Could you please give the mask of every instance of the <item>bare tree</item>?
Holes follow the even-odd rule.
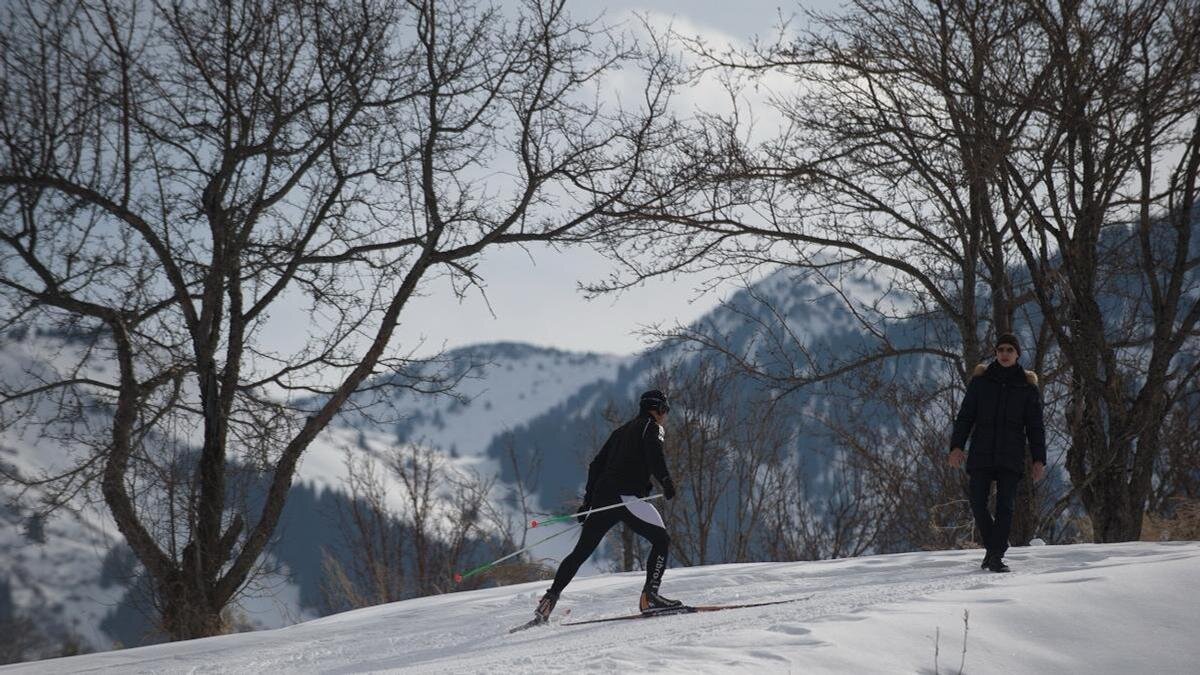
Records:
[[[794,451],[800,431],[795,423],[795,411],[784,405],[770,401],[760,392],[754,395],[736,397],[748,403],[744,408],[732,411],[738,417],[732,431],[730,457],[725,469],[733,475],[728,494],[730,512],[721,524],[721,559],[728,561],[752,561],[760,559],[766,549],[764,532],[774,510],[783,504],[797,501],[802,493],[789,490],[785,477],[789,477],[800,483],[803,477],[795,467]],[[740,376],[735,389],[726,388],[726,393],[735,395],[754,390]]]
[[[773,472],[781,471],[795,448],[793,426],[786,423],[783,406],[773,407],[751,381],[719,359],[701,353],[693,358],[678,358],[662,366],[649,378],[655,387],[668,392],[672,402],[672,414],[668,422],[666,459],[679,488],[678,498],[662,505],[667,526],[672,538],[672,555],[687,565],[750,561],[762,548],[761,529],[770,506],[793,495],[776,495],[777,483],[771,480]]]
[[[1197,30],[1200,11],[1191,1],[1006,3],[857,0],[837,15],[816,17],[816,30],[737,53],[685,38],[690,50],[729,78],[784,75],[796,84],[770,101],[784,121],[779,133],[763,140],[753,134],[753,112],[742,107],[729,115],[702,114],[676,160],[680,181],[664,176],[644,188],[658,197],[629,207],[629,230],[612,246],[657,247],[652,258],[623,257],[628,272],[592,290],[610,291],[665,272],[704,270],[745,275],[767,264],[798,267],[839,297],[872,345],[846,353],[815,353],[787,322],[784,306],[747,316],[762,332],[751,353],[706,327],[666,327],[660,336],[701,345],[729,356],[784,394],[882,362],[922,353],[938,363],[947,384],[954,372],[963,383],[990,343],[986,335],[1008,330],[1021,312],[1028,316],[1026,334],[1067,363],[1061,382],[1042,381],[1069,390],[1067,469],[1099,542],[1136,538],[1159,447],[1158,425],[1196,369],[1177,355],[1197,337],[1195,190],[1199,151]],[[915,340],[901,341],[886,329],[898,317],[928,319]],[[864,274],[884,283],[883,289],[862,291]]]
[[[1195,268],[1200,261],[1195,249],[1197,179],[1200,168],[1200,7],[1193,2],[1149,0],[1132,4],[1065,2],[1053,7],[1030,2],[1048,73],[1044,86],[1023,93],[1035,113],[1020,151],[1006,155],[1004,200],[1025,205],[1029,218],[1008,228],[1032,278],[1035,296],[1069,369],[1071,401],[1066,417],[1070,438],[1067,467],[1076,490],[1091,519],[1096,542],[1138,539],[1157,458],[1162,450],[1161,423],[1197,374],[1195,364],[1178,358],[1187,343],[1197,341],[1200,309]],[[1136,289],[1132,295],[1112,286],[1121,282]]]
[[[664,178],[645,188],[659,196],[649,211],[631,204],[629,232],[638,246],[653,246],[657,256],[623,258],[629,274],[593,288],[597,292],[622,288],[641,279],[670,272],[712,270],[721,275],[745,275],[763,266],[793,266],[839,295],[873,341],[871,348],[832,360],[808,359],[769,374],[796,387],[818,382],[904,354],[927,354],[956,369],[962,381],[988,351],[987,326],[997,333],[1011,329],[1015,310],[1030,297],[1019,292],[1009,270],[1013,255],[1004,238],[1004,225],[1021,214],[998,199],[994,186],[1002,153],[1019,137],[1028,116],[1008,108],[1006,92],[1040,77],[1010,58],[1028,47],[1020,28],[1031,21],[1029,14],[1002,3],[917,3],[859,0],[837,15],[816,17],[817,28],[799,38],[755,45],[748,53],[725,51],[696,39],[680,38],[708,71],[727,71],[731,98],[739,100],[743,77],[782,75],[794,82],[794,90],[778,92],[770,102],[783,119],[779,133],[763,139],[752,110],[739,108],[729,115],[699,114],[691,142],[678,150],[679,180]],[[880,326],[897,315],[937,317],[924,341],[899,345]],[[866,297],[852,290],[866,274],[887,285]],[[678,328],[663,335],[697,339],[697,333]]]
[[[537,513],[534,504],[537,495],[538,481],[542,465],[542,452],[540,448],[535,448],[528,459],[523,461],[512,438],[508,436],[503,442],[503,460],[512,472],[513,480],[503,487],[505,493],[496,499],[487,499],[483,505],[484,517],[503,542],[506,549],[514,550],[525,548],[528,534],[528,525]]]
[[[667,272],[710,270],[722,277],[778,266],[796,269],[797,290],[774,295],[747,288],[748,301],[723,308],[741,325],[670,326],[656,330],[657,337],[718,354],[783,398],[806,386],[836,400],[859,382],[880,382],[874,371],[887,370],[921,392],[916,401],[930,401],[934,392],[961,387],[991,344],[987,334],[1009,330],[1032,295],[1013,271],[1015,256],[1004,227],[1021,217],[1022,207],[999,199],[996,187],[1004,154],[1020,136],[1029,116],[1005,92],[1036,86],[1045,76],[1014,57],[1027,48],[1031,11],[1010,5],[967,2],[920,3],[862,0],[836,15],[815,17],[817,27],[799,38],[756,44],[747,52],[730,52],[686,36],[678,38],[701,62],[701,73],[722,72],[736,102],[743,79],[782,75],[794,82],[794,90],[777,90],[770,102],[783,121],[779,134],[761,138],[752,109],[739,107],[731,115],[699,114],[693,142],[679,148],[677,182],[665,177],[646,188],[659,196],[649,210],[631,205],[629,229],[612,245],[657,246],[655,258],[624,257],[628,274],[592,288],[599,293]],[[818,419],[830,441],[827,460],[836,476],[812,505],[781,504],[774,510],[781,556],[817,557],[924,544],[954,534],[937,528],[931,509],[960,500],[958,480],[940,467],[945,423],[887,398],[893,387],[871,389],[842,411],[875,410],[867,421],[833,415]],[[864,339],[816,344],[805,334],[796,308],[830,296]],[[805,494],[802,480],[784,475],[786,494]],[[889,415],[918,415],[915,419],[888,424]],[[781,533],[789,522],[800,528],[790,540]],[[898,519],[917,516],[911,527]]]
[[[166,632],[177,640],[222,632],[221,612],[245,586],[273,533],[304,450],[363,385],[439,391],[453,383],[433,378],[392,344],[409,301],[433,278],[447,275],[462,293],[479,282],[473,264],[491,246],[587,240],[646,167],[642,159],[670,137],[666,109],[675,66],[659,53],[640,54],[599,23],[572,21],[560,0],[530,1],[509,22],[498,9],[473,2],[264,0],[242,4],[204,0],[139,4],[61,2],[10,4],[0,26],[0,328],[55,325],[76,336],[69,364],[4,385],[0,400],[5,423],[38,422],[39,401],[57,411],[53,433],[77,451],[75,467],[56,475],[15,477],[61,501],[96,483],[119,529],[153,580]],[[263,338],[270,316],[292,298],[309,301],[311,321],[305,346],[289,352]],[[269,493],[260,512],[240,513],[227,500],[227,473],[233,461],[249,462],[269,476]],[[625,109],[597,102],[608,71],[633,63],[647,66],[642,97]]]
[[[333,611],[361,607],[478,586],[483,580],[480,576],[456,587],[451,578],[484,552],[495,552],[490,542],[497,536],[482,516],[489,501],[496,497],[495,480],[455,468],[438,449],[416,443],[388,449],[380,460],[348,451],[345,459],[351,498],[338,515],[346,535],[342,555],[326,550],[323,564],[326,574],[324,594]]]
[[[1026,48],[1030,11],[1008,5],[966,2],[916,3],[862,0],[837,15],[816,17],[816,28],[799,39],[757,44],[746,53],[722,51],[696,39],[680,38],[708,69],[757,77],[782,74],[794,81],[795,91],[779,91],[771,101],[785,124],[778,135],[755,141],[751,111],[739,109],[731,117],[701,116],[702,141],[685,149],[701,190],[669,182],[655,215],[668,223],[663,252],[652,264],[632,258],[628,267],[634,280],[667,271],[717,269],[745,275],[764,265],[797,268],[798,287],[790,296],[747,290],[751,302],[724,307],[744,324],[731,331],[708,325],[659,328],[658,337],[718,353],[784,397],[806,386],[838,398],[882,368],[922,390],[918,400],[967,380],[973,366],[988,354],[989,335],[1008,330],[1031,297],[1024,279],[1012,271],[1015,257],[1004,227],[1021,216],[1020,208],[997,198],[1001,158],[1022,132],[1029,116],[1011,105],[1007,91],[1035,85],[1043,75],[1013,58]],[[934,466],[921,473],[906,464],[916,459],[902,447],[921,448],[922,460],[938,464],[943,457],[923,434],[897,438],[894,428],[868,430],[857,420],[824,418],[831,444],[828,461],[841,469],[841,481],[826,502],[793,513],[793,520],[811,521],[818,512],[830,514],[843,534],[819,542],[823,530],[815,520],[803,544],[788,549],[813,557],[827,551],[927,542],[930,513],[912,513],[921,532],[902,533],[889,518],[912,505],[927,509],[956,481]],[[816,344],[804,332],[795,307],[833,297],[864,339]],[[891,404],[886,389],[872,389],[845,410],[876,409],[869,422],[889,427],[888,416],[914,413]],[[869,503],[882,510],[876,523],[864,516]],[[919,481],[939,476],[951,482],[925,487]],[[755,340],[740,339],[747,325],[755,331]],[[884,455],[893,452],[908,458],[893,464]],[[625,279],[595,289],[619,288]]]
[[[345,507],[339,507],[337,516],[344,540],[344,550],[348,555],[340,556],[331,550],[322,551],[322,594],[330,611],[340,611],[401,600],[409,595],[404,556],[410,555],[406,526],[399,516],[396,507],[388,501],[387,481],[379,464],[370,458],[346,451],[347,478],[344,483],[349,495]]]
[[[413,573],[411,585],[418,595],[446,592],[451,586],[454,572],[462,569],[473,547],[483,536],[491,534],[483,529],[482,511],[486,502],[492,497],[495,479],[466,474],[451,467],[440,451],[421,445],[414,444],[396,449],[387,456],[387,466],[402,488],[402,519],[409,529]]]
[[[1150,512],[1163,516],[1170,516],[1180,504],[1200,503],[1200,397],[1194,391],[1185,396],[1163,424],[1164,451],[1159,457],[1154,488],[1148,506]]]
[[[728,378],[721,378],[710,362],[702,360],[692,364],[675,363],[651,377],[655,387],[668,392],[672,401],[673,414],[670,420],[670,440],[666,456],[671,473],[679,482],[680,489],[677,501],[663,503],[672,537],[672,555],[689,566],[713,563],[718,543],[715,539],[722,514],[721,505],[731,490],[734,476],[732,468],[733,441],[730,428],[737,422],[729,409],[739,404],[733,392],[722,391]]]

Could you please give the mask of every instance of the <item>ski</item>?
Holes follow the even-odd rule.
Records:
[[[684,606],[652,613],[627,615],[562,623],[561,626],[572,626],[604,622],[644,619],[675,615],[711,612],[726,610],[767,606],[783,604],[801,601],[807,599],[812,596],[806,596],[792,599],[763,602],[722,605],[698,606]]]
[[[548,621],[543,620],[539,617],[536,617],[524,624],[509,629],[508,633],[511,634],[515,633],[539,626],[545,625],[549,625]]]
[[[532,628],[551,625],[551,619],[543,620],[535,616],[535,618],[525,623],[509,629],[507,633],[511,634],[523,631]],[[566,608],[561,615],[563,617],[569,617],[571,614],[571,608]],[[554,621],[554,625],[559,625],[559,621]]]

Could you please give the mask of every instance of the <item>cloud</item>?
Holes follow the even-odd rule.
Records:
[[[643,44],[648,44],[656,36],[671,54],[695,76],[672,97],[672,111],[681,118],[688,119],[700,114],[727,116],[738,114],[751,140],[761,141],[776,135],[785,127],[785,119],[774,102],[781,96],[790,96],[798,86],[791,76],[776,69],[754,72],[704,67],[710,64],[686,46],[685,41],[704,44],[715,53],[749,53],[751,46],[750,40],[691,18],[655,10],[626,9],[613,16],[613,23]],[[631,68],[607,73],[604,86],[614,100],[626,105],[641,99],[644,74]]]

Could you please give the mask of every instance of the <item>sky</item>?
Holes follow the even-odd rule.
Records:
[[[639,331],[648,324],[690,322],[703,316],[738,287],[738,282],[727,282],[712,292],[697,292],[705,279],[694,276],[658,279],[621,294],[587,300],[578,289],[579,284],[605,279],[612,267],[600,253],[586,248],[560,250],[507,248],[488,250],[478,268],[486,284],[487,301],[475,291],[460,304],[446,283],[436,282],[425,287],[426,296],[414,302],[404,313],[393,348],[406,353],[416,348],[416,355],[427,356],[442,350],[481,342],[516,341],[573,351],[625,354],[637,353],[647,346]],[[802,5],[756,0],[725,1],[711,0],[612,0],[602,3],[571,0],[568,7],[581,16],[594,16],[602,7],[605,17],[631,18],[633,12],[652,15],[661,21],[672,21],[679,32],[701,33],[714,39],[748,40],[755,35],[770,35],[782,8],[785,15],[798,12]],[[686,92],[687,105],[704,105],[703,92]],[[805,3],[804,7],[827,10],[837,7],[831,0]],[[282,333],[273,339],[286,341],[288,336]]]
[[[426,288],[428,295],[417,301],[403,317],[397,342],[404,346],[422,344],[417,354],[427,355],[440,349],[493,341],[517,341],[574,351],[626,354],[638,353],[647,346],[639,331],[649,324],[687,322],[700,318],[738,287],[739,281],[726,282],[714,292],[697,292],[705,279],[694,276],[657,279],[621,294],[586,300],[577,286],[606,278],[612,266],[598,252],[581,247],[562,251],[531,249],[533,255],[516,248],[490,250],[481,261],[480,271],[487,284],[487,301],[476,292],[459,304],[447,284],[438,283]],[[802,5],[759,0],[726,1],[722,0],[611,0],[601,3],[572,0],[568,7],[586,17],[602,7],[606,17],[622,18],[634,12],[674,19],[678,30],[746,42],[754,35],[770,36],[782,10],[784,16],[799,12]],[[831,0],[803,3],[805,8],[829,11],[838,5]]]

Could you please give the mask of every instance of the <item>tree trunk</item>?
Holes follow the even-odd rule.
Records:
[[[227,633],[229,628],[222,617],[222,603],[212,603],[201,591],[178,579],[162,586],[159,596],[162,603],[161,612],[162,630],[174,641],[210,637]]]
[[[1091,507],[1088,510],[1092,523],[1094,543],[1108,543],[1140,540],[1144,499],[1132,502],[1123,467],[1111,467],[1106,470],[1094,473],[1092,483],[1085,491],[1090,498]]]
[[[635,565],[633,531],[627,526],[622,523],[621,528],[622,562],[622,571],[627,572],[636,570]]]
[[[1032,461],[1027,457],[1025,461],[1025,476],[1018,485],[1015,508],[1012,526],[1010,531],[1009,542],[1011,546],[1026,546],[1037,534],[1037,512],[1036,505],[1037,489],[1031,477],[1031,467]]]

